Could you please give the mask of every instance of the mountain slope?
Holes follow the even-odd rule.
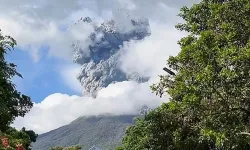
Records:
[[[83,146],[83,150],[87,150],[94,146],[94,145],[102,150],[106,150],[113,149],[120,143],[123,136],[126,128],[133,123],[133,118],[137,116],[131,115],[124,115],[120,116],[114,116],[80,117],[67,125],[51,131],[43,134],[39,135],[37,139],[37,142],[33,144],[33,150],[47,150],[51,147],[58,146],[64,146],[62,147],[68,146],[75,145],[79,144]]]

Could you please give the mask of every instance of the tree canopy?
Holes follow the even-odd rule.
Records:
[[[19,131],[14,128],[10,127],[3,133],[4,132],[0,132],[0,139],[7,138],[9,147],[7,147],[0,143],[0,150],[10,150],[15,149],[15,148],[17,144],[21,144],[23,148],[27,149],[25,150],[29,150],[31,149],[30,146],[32,142],[36,142],[36,139],[38,135],[32,130],[25,130],[25,128],[24,128]]]
[[[116,149],[137,150],[167,150],[176,150],[195,149],[206,150],[217,149],[224,150],[243,149],[245,150],[250,149],[250,66],[250,0],[202,0],[199,4],[194,4],[191,8],[183,7],[179,16],[183,18],[185,22],[176,25],[176,28],[189,33],[189,35],[181,39],[178,43],[181,49],[177,56],[170,56],[167,62],[167,66],[169,74],[160,76],[160,82],[151,86],[152,90],[158,95],[168,94],[170,98],[169,102],[162,105],[148,114],[143,119],[136,119],[136,124],[128,128],[122,142],[122,146]]]
[[[7,130],[9,125],[13,122],[16,117],[20,116],[22,117],[32,108],[33,104],[31,100],[28,96],[22,94],[18,91],[17,91],[15,86],[12,82],[12,78],[16,76],[21,77],[22,77],[21,74],[16,71],[16,65],[12,63],[8,63],[5,59],[5,54],[9,51],[13,49],[16,44],[16,42],[12,37],[3,35],[0,29],[0,130],[3,131]]]
[[[16,65],[12,63],[8,63],[5,59],[5,55],[6,55],[8,51],[12,50],[16,44],[16,41],[12,37],[3,35],[0,29],[0,140],[4,140],[0,144],[0,149],[13,149],[16,147],[24,148],[28,150],[31,142],[35,142],[38,135],[32,130],[27,130],[24,128],[19,131],[14,128],[10,127],[10,125],[16,117],[22,117],[32,108],[33,104],[31,100],[28,96],[22,94],[16,90],[16,86],[12,82],[12,78],[16,76],[21,77],[21,74],[16,71]]]

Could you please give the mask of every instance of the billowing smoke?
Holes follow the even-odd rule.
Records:
[[[83,95],[90,95],[95,97],[98,91],[112,83],[124,81],[136,81],[140,83],[148,81],[149,77],[145,77],[139,76],[137,72],[128,73],[123,71],[121,68],[120,58],[122,54],[120,50],[124,43],[133,40],[141,40],[150,35],[150,31],[149,22],[147,19],[132,19],[128,17],[126,18],[127,22],[125,23],[121,23],[114,20],[110,20],[105,22],[98,26],[88,17],[82,18],[79,20],[94,27],[94,32],[89,36],[88,41],[78,41],[74,42],[73,46],[74,50],[74,62],[81,65],[81,71],[77,77],[83,87],[84,91]],[[124,28],[124,24],[126,24],[126,28]],[[90,45],[86,45],[87,42]]]

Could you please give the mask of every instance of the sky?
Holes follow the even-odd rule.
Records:
[[[23,93],[31,97],[32,101],[37,103],[38,102],[42,101],[45,97],[49,95],[57,92],[62,93],[66,93],[72,95],[77,95],[81,94],[81,89],[80,84],[74,88],[70,87],[66,82],[62,82],[63,79],[64,81],[64,76],[62,76],[61,72],[58,72],[58,67],[62,66],[63,62],[61,60],[49,58],[43,58],[43,61],[41,61],[34,63],[32,59],[28,53],[17,48],[15,50],[10,52],[6,57],[7,61],[17,64],[17,70],[22,74],[23,78],[18,77],[13,80],[16,85],[17,89]],[[70,77],[77,83],[75,76],[74,75]],[[43,47],[42,47],[41,49],[48,49]]]
[[[183,21],[177,15],[181,7],[185,5],[190,6],[200,0],[92,0],[22,0],[0,0],[0,29],[4,35],[11,35],[17,42],[16,48],[6,56],[6,59],[17,64],[17,70],[23,75],[24,79],[14,78],[13,81],[21,92],[31,97],[34,105],[30,112],[23,118],[17,118],[13,124],[14,127],[19,128],[24,126],[28,129],[31,129],[38,133],[43,133],[69,123],[80,116],[97,115],[108,113],[116,115],[127,114],[135,114],[141,105],[146,104],[150,107],[154,108],[158,106],[163,102],[169,101],[167,95],[163,98],[158,97],[150,91],[149,86],[158,81],[158,74],[165,74],[162,70],[169,56],[178,54],[179,48],[177,41],[187,34],[176,30],[173,25]],[[127,52],[122,56],[121,65],[126,72],[136,72],[150,76],[150,80],[145,83],[137,83],[130,81],[114,83],[99,91],[96,99],[82,94],[82,88],[76,78],[80,70],[80,66],[73,63],[73,51],[70,46],[74,41],[79,40],[85,41],[93,29],[87,26],[81,25],[68,29],[69,25],[70,26],[82,17],[88,16],[99,23],[109,19],[113,18],[123,26],[126,27],[126,23],[123,16],[116,11],[122,9],[126,12],[135,17],[141,17],[149,19],[151,30],[151,35],[140,41],[128,41],[121,49]]]

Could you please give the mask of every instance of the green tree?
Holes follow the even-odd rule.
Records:
[[[16,65],[12,63],[8,63],[5,59],[5,54],[9,51],[13,49],[16,44],[15,40],[9,36],[5,36],[1,33],[1,29],[0,31],[0,129],[1,131],[5,131],[7,130],[9,125],[13,122],[15,118],[20,116],[22,117],[32,108],[33,104],[31,100],[28,96],[22,94],[18,91],[17,91],[15,86],[12,82],[12,78],[16,76],[21,77],[22,77],[21,74],[16,71]]]
[[[31,141],[32,142],[36,142],[36,140],[38,136],[38,134],[37,134],[32,130],[26,130],[26,129],[24,126],[21,131],[27,133],[25,134],[29,135],[29,137]]]
[[[23,147],[27,150],[31,149],[29,147],[31,143],[36,141],[37,134],[35,134],[35,132],[31,130],[27,130],[30,132],[26,132],[28,131],[22,129],[22,130],[19,131],[14,128],[10,127],[4,132],[6,133],[0,133],[0,138],[1,136],[3,137],[7,137],[9,142],[10,147],[15,149],[17,143],[18,144],[22,144]],[[2,145],[2,143],[0,143],[0,148],[4,149]],[[32,134],[30,135],[27,133],[31,132]]]
[[[23,127],[20,132],[22,132],[24,134],[28,135],[28,140],[26,140],[26,143],[23,143],[24,146],[27,150],[30,149],[29,147],[32,142],[36,142],[36,140],[38,136],[38,134],[37,134],[32,130],[27,130]]]
[[[215,149],[231,150],[232,149],[250,149],[250,96],[250,4],[250,0],[202,0],[199,4],[194,4],[191,8],[183,7],[179,16],[183,18],[185,22],[176,26],[177,29],[188,32],[188,36],[181,39],[178,43],[182,49],[177,56],[172,56],[168,59],[167,64],[169,75],[161,75],[159,83],[155,84],[151,87],[154,92],[160,96],[167,93],[171,97],[169,102],[152,111],[142,119],[138,119],[135,125],[128,128],[120,149],[139,150],[147,149],[156,150],[160,150],[171,149],[175,150],[196,149],[206,150]]]

